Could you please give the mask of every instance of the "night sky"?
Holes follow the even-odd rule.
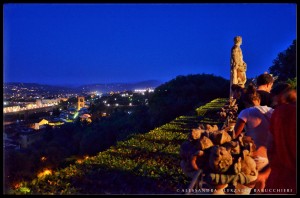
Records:
[[[128,3],[120,4],[40,4],[4,4],[3,34],[4,82],[26,82],[48,84],[72,84],[76,85],[94,83],[133,82],[148,80],[157,80],[165,83],[179,75],[198,74],[212,74],[229,79],[230,67],[230,50],[234,43],[233,38],[238,35],[243,38],[242,48],[244,59],[248,66],[247,77],[252,78],[268,70],[279,53],[287,49],[296,37],[296,4],[269,3],[259,4],[240,3],[232,4],[227,3],[205,4],[200,3],[182,4],[154,4],[132,4]]]

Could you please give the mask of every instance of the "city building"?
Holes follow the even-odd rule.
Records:
[[[77,110],[79,110],[85,106],[85,101],[84,97],[82,97],[78,96],[78,101]]]

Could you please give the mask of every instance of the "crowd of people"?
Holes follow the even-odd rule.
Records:
[[[234,84],[230,87],[233,94],[233,98],[236,99],[239,108],[238,115],[234,129],[235,136],[237,137],[243,132],[252,138],[256,146],[256,150],[253,155],[259,173],[256,181],[247,185],[248,187],[252,189],[251,193],[278,194],[297,194],[296,183],[296,98],[296,89],[289,84],[284,82],[275,82],[276,79],[270,74],[265,73],[258,76],[256,80],[256,85],[251,83],[244,87]]]

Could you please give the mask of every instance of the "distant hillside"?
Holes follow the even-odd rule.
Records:
[[[83,91],[86,92],[92,91],[96,91],[104,93],[112,91],[116,92],[117,91],[127,91],[136,89],[155,88],[161,84],[163,84],[161,82],[154,80],[147,80],[149,81],[144,81],[133,83],[111,83],[103,84],[105,83],[90,84],[78,86],[66,85],[49,85],[34,83],[30,83],[14,82],[4,83],[3,86],[6,92],[10,90],[14,87],[22,88],[33,89],[37,91],[48,91],[52,93],[60,93],[64,92],[75,93],[79,93]]]
[[[40,89],[53,88],[51,89],[56,88],[58,89],[63,88],[67,88],[67,86],[55,85],[42,84],[36,83],[31,83],[15,82],[6,82],[8,83],[3,83],[4,85],[9,86],[16,86],[26,88],[42,88]]]
[[[14,82],[10,82],[8,83],[3,83],[3,88],[5,93],[13,92],[21,89],[22,90],[26,90],[30,91],[30,90],[38,92],[47,92],[51,94],[56,94],[69,92],[67,93],[75,93],[76,91],[76,89],[64,86],[54,85],[50,85],[34,83],[30,83]]]
[[[161,82],[154,80],[147,80],[149,81],[144,81],[133,83],[112,83],[102,84],[104,83],[90,84],[77,87],[82,90],[83,89],[86,91],[96,91],[104,93],[112,91],[125,91],[137,89],[154,88],[155,88],[162,84]]]

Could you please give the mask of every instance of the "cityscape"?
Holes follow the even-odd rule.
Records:
[[[41,139],[44,130],[46,126],[59,127],[65,123],[72,123],[78,120],[83,121],[92,122],[91,118],[96,119],[109,116],[113,109],[117,108],[126,107],[127,111],[126,112],[130,114],[132,110],[130,107],[134,107],[138,105],[148,105],[148,100],[149,94],[153,93],[155,87],[149,87],[125,91],[112,91],[104,93],[98,91],[84,91],[84,89],[65,88],[61,87],[55,89],[50,86],[46,87],[38,84],[14,83],[8,83],[3,85],[4,95],[3,101],[4,125],[4,149],[19,149],[26,148],[35,141]],[[95,105],[95,103],[104,103],[104,108],[96,115],[91,113],[91,106]],[[15,129],[13,133],[10,133],[11,129]],[[85,85],[85,90],[89,89]]]

